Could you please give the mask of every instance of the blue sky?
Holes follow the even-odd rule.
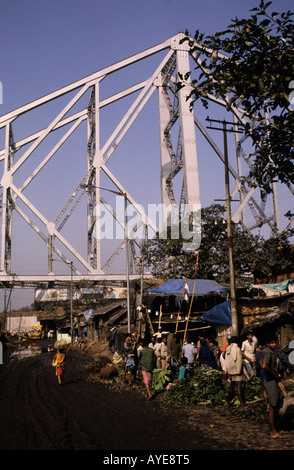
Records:
[[[49,2],[41,0],[12,0],[1,3],[0,16],[1,43],[0,62],[0,79],[3,89],[3,102],[0,106],[1,115],[112,64],[155,45],[187,29],[193,34],[197,29],[208,35],[224,29],[234,17],[248,17],[250,8],[257,6],[259,0],[224,0],[220,1],[214,0],[150,0],[146,2],[139,0],[112,1],[102,0],[53,0]],[[128,161],[128,142],[123,150],[125,160],[111,162],[113,170],[129,190],[133,188],[134,196],[139,200],[143,193],[146,202],[160,203],[158,127],[152,102],[146,108],[145,121],[138,122],[131,133],[132,149],[142,156],[142,163],[148,166],[142,170],[139,159]],[[61,208],[84,174],[78,155],[87,149],[79,133],[58,164],[58,171],[53,161],[47,169],[54,182],[54,199]],[[37,253],[41,243],[35,236],[31,238],[31,230],[20,222],[14,234],[14,250],[13,271],[35,274],[46,272],[47,265],[39,267]],[[204,160],[199,155],[200,188],[203,207],[212,204],[215,197],[224,198],[223,168],[218,162],[210,164],[203,146]],[[44,181],[41,177],[27,194],[35,204],[41,203]],[[17,308],[22,304],[27,305],[33,302],[32,294],[13,294],[12,306]],[[272,8],[279,12],[292,9],[292,0],[274,0]],[[101,135],[109,133],[114,120],[111,112],[106,111]],[[39,119],[38,115],[25,125],[39,131]],[[85,234],[75,234],[74,243],[85,245]],[[289,203],[288,196],[283,190],[280,196],[285,207]],[[148,138],[142,150],[142,140],[148,129],[153,139]],[[144,176],[146,187],[138,181],[136,170]],[[28,129],[20,126],[14,130],[20,135]],[[29,246],[25,249],[28,259],[23,256],[25,239]],[[221,147],[221,135],[213,135]],[[70,158],[76,154],[74,170]],[[119,87],[120,83],[114,82],[108,86]],[[48,204],[48,218],[52,206]],[[200,154],[203,145],[199,140]],[[71,179],[67,189],[66,180]],[[0,292],[0,310],[2,296]]]

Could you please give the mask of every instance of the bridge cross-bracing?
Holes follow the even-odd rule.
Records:
[[[147,237],[150,232],[155,233],[158,229],[156,221],[152,220],[144,207],[132,194],[132,187],[126,187],[108,164],[113,160],[121,143],[156,91],[158,95],[158,108],[159,140],[161,194],[161,207],[168,207],[166,224],[170,222],[171,212],[176,207],[180,213],[183,203],[192,211],[201,204],[196,139],[197,128],[223,163],[223,154],[196,115],[190,113],[187,88],[177,89],[178,74],[185,76],[191,69],[189,51],[185,42],[180,42],[184,35],[179,33],[166,41],[114,64],[16,109],[0,117],[0,128],[3,134],[3,143],[0,148],[0,160],[2,164],[1,189],[2,193],[0,259],[0,282],[13,285],[20,284],[37,285],[41,282],[69,282],[70,275],[58,275],[53,272],[56,259],[72,266],[75,280],[98,280],[125,279],[127,274],[108,274],[113,262],[129,243],[130,249],[129,253],[134,277],[142,273],[136,252],[142,241],[139,231]],[[85,170],[63,208],[53,216],[47,216],[46,204],[41,197],[37,204],[31,200],[29,190],[40,175],[46,171],[49,162],[62,152],[63,147],[75,134],[84,122],[86,126],[84,153]],[[47,272],[39,275],[12,273],[14,212],[18,214],[28,227],[38,235],[46,248]],[[256,220],[256,225],[268,224],[273,232],[278,226],[278,215],[276,210],[270,216],[265,213],[264,206],[254,199],[255,188],[245,188],[240,162],[242,158],[248,163],[246,155],[242,150],[242,141],[236,142],[238,165],[237,171],[230,165],[229,170],[235,184],[231,196],[240,195],[240,203],[233,214],[233,221],[245,220],[245,206],[249,207]],[[152,58],[152,68],[148,76],[134,85],[134,74],[130,73],[130,84],[123,89],[105,98],[100,97],[101,84],[122,70],[128,70],[136,64],[142,64]],[[115,248],[106,261],[102,262],[101,218],[98,211],[102,204],[128,236]],[[64,107],[48,121],[47,125],[24,136],[18,137],[18,121],[24,116],[29,116],[37,110],[46,108],[62,98]],[[131,99],[128,109],[105,141],[101,139],[102,110],[126,98]],[[78,220],[74,230],[87,232],[87,250],[77,248],[63,232],[64,227],[81,203],[86,198],[85,226]],[[109,182],[108,189],[112,187],[121,203],[125,213],[124,201],[137,211],[136,223],[131,227],[107,200],[108,192],[104,192],[102,177]],[[45,153],[39,151],[43,144],[54,135],[59,137]],[[174,181],[182,175],[180,196],[175,196]],[[243,122],[242,111],[235,107],[234,120]],[[30,170],[22,180],[21,170],[31,161]],[[222,107],[227,104],[211,95],[211,100]],[[56,198],[53,185],[48,198]],[[60,171],[57,160],[55,171]],[[67,177],[71,176],[70,167]],[[48,115],[52,114],[51,107]]]

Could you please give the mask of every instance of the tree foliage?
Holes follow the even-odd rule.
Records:
[[[154,239],[149,240],[142,246],[141,251],[143,257],[145,261],[151,268],[153,276],[163,279],[174,278],[193,277],[194,275],[196,256],[195,252],[186,250],[183,249],[183,240],[181,235],[182,231],[180,229],[180,234],[178,238],[172,238],[172,230],[169,226],[165,235],[157,233]]]
[[[189,95],[192,108],[194,102],[200,99],[207,108],[209,95],[222,98],[226,103],[227,109],[233,111],[240,107],[247,122],[245,132],[252,140],[254,150],[250,156],[253,165],[249,176],[267,192],[271,192],[271,181],[278,178],[282,183],[294,183],[293,137],[294,133],[294,112],[290,106],[290,94],[294,84],[294,26],[291,11],[280,13],[274,11],[269,13],[270,2],[266,3],[262,0],[258,7],[251,10],[252,14],[247,20],[235,18],[226,30],[206,37],[197,30],[193,41],[187,30],[184,40],[190,45],[190,53],[196,63]],[[186,86],[190,73],[180,77],[179,87]]]
[[[289,242],[289,234],[285,233],[266,240],[262,237],[248,232],[239,224],[233,224],[233,250],[235,274],[237,287],[248,285],[249,273],[255,277],[263,280],[272,279],[281,274],[289,274],[293,268],[293,259],[294,251]],[[224,215],[225,211],[224,207],[218,204],[214,204],[201,210],[201,244],[199,252],[199,261],[197,269],[197,278],[213,279],[221,283],[229,283],[230,279],[227,234],[227,224]],[[181,235],[176,240],[171,237],[172,230],[168,229],[166,237],[162,238],[159,234],[153,239],[145,243],[142,249],[142,254],[146,262],[151,267],[152,273],[155,277],[163,279],[176,278],[193,278],[195,273],[196,259],[196,252],[184,250]]]
[[[254,262],[252,266],[252,269],[256,278],[262,281],[272,280],[282,274],[289,274],[293,272],[294,246],[290,244],[288,235],[291,235],[291,231],[289,234],[283,233],[276,237],[272,237],[266,240],[262,239],[259,250],[257,250]]]

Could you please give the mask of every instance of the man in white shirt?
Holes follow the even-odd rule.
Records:
[[[231,383],[229,393],[229,401],[230,403],[233,397],[234,389],[236,389],[240,404],[242,406],[244,405],[243,388],[242,389],[243,377],[243,373],[242,354],[241,350],[238,345],[238,337],[232,337],[228,340],[229,344],[226,350],[225,367],[226,371],[230,378]]]
[[[247,334],[247,340],[243,341],[241,348],[242,355],[244,359],[245,367],[245,371],[247,378],[251,378],[256,375],[256,360],[255,356],[256,344],[253,340],[253,334],[250,330]]]
[[[161,347],[160,351],[161,357],[161,368],[163,369],[167,369],[168,361],[167,363],[168,353],[167,338],[165,335],[162,339]]]
[[[161,338],[158,338],[155,344],[153,349],[154,351],[155,360],[156,364],[156,368],[159,369],[161,368]]]
[[[193,369],[194,361],[195,361],[196,349],[194,345],[188,339],[187,341],[183,347],[182,350],[183,355],[187,358],[188,363],[187,364],[187,368],[188,370],[192,370]]]

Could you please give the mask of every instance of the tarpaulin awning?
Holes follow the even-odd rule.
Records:
[[[231,317],[231,302],[232,301],[228,300],[224,302],[215,306],[203,315],[201,316],[201,320],[203,320],[207,322],[208,323],[217,323],[226,325],[230,325],[232,324]]]
[[[267,297],[268,296],[273,296],[286,294],[289,292],[294,292],[294,279],[289,279],[283,281],[279,283],[257,284],[253,285],[253,288],[260,289],[264,291]]]
[[[287,279],[289,280],[285,280],[278,283],[261,284],[264,286],[272,288],[278,290],[287,290],[289,286],[289,284],[294,283],[294,279]]]
[[[190,295],[193,293],[194,283],[194,279],[171,279],[166,282],[160,286],[152,289],[148,289],[148,293],[156,295],[166,296],[173,295],[183,295],[184,290],[186,282],[188,282],[189,293]],[[194,295],[203,295],[214,292],[227,292],[227,289],[213,280],[200,279],[196,279],[195,286]]]

